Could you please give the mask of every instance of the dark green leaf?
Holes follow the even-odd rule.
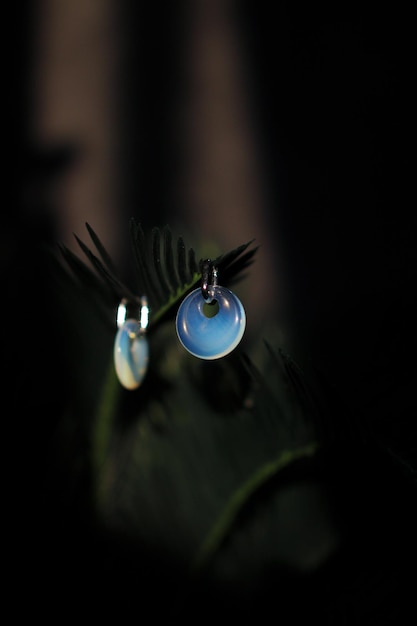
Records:
[[[167,226],[163,230],[164,252],[165,267],[172,292],[174,292],[178,289],[180,285],[175,266],[174,261],[174,254],[172,244],[172,236],[171,229]]]
[[[145,243],[145,236],[141,225],[131,218],[130,225],[131,239],[134,256],[136,263],[136,267],[138,275],[138,280],[140,295],[147,295],[151,308],[153,308],[158,305],[158,291],[155,287],[150,264],[149,264],[147,251]]]
[[[76,240],[82,250],[98,273],[109,286],[116,293],[119,298],[126,297],[132,298],[134,296],[125,285],[122,284],[120,280],[113,276],[100,261],[82,241],[75,235]]]
[[[178,273],[180,281],[182,285],[189,283],[191,279],[191,277],[187,271],[186,258],[186,250],[184,242],[181,236],[180,238],[179,236],[177,244],[178,264]]]
[[[151,312],[150,329],[173,312],[187,293],[198,285],[201,275],[193,248],[187,249],[183,238],[179,236],[174,249],[172,231],[167,224],[161,233],[160,228],[154,227],[150,234],[145,234],[140,223],[133,218],[130,221],[130,237],[137,278],[137,286],[130,288],[119,278],[109,254],[90,224],[86,224],[89,235],[98,253],[99,257],[75,234],[77,242],[95,272],[63,247],[61,250],[67,263],[80,282],[98,293],[105,287],[112,293],[114,302],[124,297],[134,301],[143,295],[147,296]],[[256,249],[248,250],[252,240],[219,257],[214,261],[221,272],[221,284],[226,285],[242,277],[242,273],[253,262]]]
[[[86,221],[86,227],[93,242],[109,272],[114,275],[117,274],[117,271],[110,256],[102,243],[90,225]]]
[[[170,287],[165,277],[162,266],[161,261],[161,239],[160,232],[159,228],[154,228],[152,232],[153,238],[153,260],[156,273],[159,283],[159,302],[163,303],[165,299],[165,295],[171,291]]]

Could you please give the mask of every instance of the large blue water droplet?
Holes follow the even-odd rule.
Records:
[[[197,357],[208,360],[214,360],[225,356],[233,350],[239,343],[243,336],[246,324],[246,316],[243,306],[235,294],[226,288],[219,286],[211,287],[215,303],[208,305],[204,299],[200,288],[193,291],[182,302],[177,313],[176,326],[178,337],[184,348]],[[218,307],[217,311],[212,317],[207,315],[208,307]]]
[[[148,343],[144,333],[140,334],[140,325],[135,319],[127,319],[118,330],[114,344],[114,362],[117,375],[120,382],[126,389],[132,390],[137,388],[141,383],[146,373],[149,357]]]

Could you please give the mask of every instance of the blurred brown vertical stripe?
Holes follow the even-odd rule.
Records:
[[[253,322],[261,320],[265,311],[270,315],[281,287],[280,269],[277,265],[279,256],[273,250],[273,243],[278,237],[267,222],[266,197],[263,181],[263,159],[257,139],[255,114],[252,108],[242,47],[233,2],[221,0],[199,0],[189,4],[190,33],[189,48],[186,58],[187,88],[183,113],[185,133],[184,183],[185,211],[187,219],[202,236],[227,250],[254,237],[261,250],[247,280],[242,287],[245,291],[245,305],[249,310],[250,318]]]
[[[54,203],[59,239],[73,247],[72,231],[84,235],[84,222],[91,222],[111,253],[117,256],[119,252],[120,233],[125,226],[118,217],[117,195],[118,175],[117,168],[118,134],[117,115],[119,86],[118,81],[119,62],[119,39],[118,4],[110,0],[41,0],[39,7],[37,39],[37,58],[35,63],[34,96],[35,109],[33,134],[39,147],[46,150],[52,146],[68,143],[75,147],[78,156],[55,192]]]

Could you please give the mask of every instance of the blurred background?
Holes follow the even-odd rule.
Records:
[[[88,2],[39,2],[33,26],[33,53],[30,60],[30,95],[31,99],[29,135],[35,153],[59,169],[54,184],[48,182],[49,218],[53,223],[58,237],[65,245],[74,246],[73,232],[84,235],[86,220],[90,223],[108,247],[109,251],[122,265],[128,262],[126,241],[127,221],[132,214],[147,228],[168,222],[182,234],[190,233],[221,252],[255,238],[264,250],[251,284],[254,313],[271,304],[281,273],[277,235],[271,236],[275,218],[264,166],[266,158],[255,64],[244,30],[248,14],[232,2],[176,2],[162,9],[156,5],[145,7],[142,3]]]
[[[413,21],[405,4],[386,7],[372,3],[269,3],[229,0],[199,0],[162,3],[106,0],[39,0],[19,7],[11,19],[14,36],[12,107],[14,159],[18,181],[12,185],[12,208],[5,211],[2,233],[2,279],[8,302],[23,302],[20,324],[30,326],[31,355],[43,354],[23,363],[4,328],[4,346],[11,359],[9,392],[16,415],[24,392],[29,413],[41,406],[44,415],[42,427],[19,420],[39,440],[47,436],[54,417],[62,408],[66,364],[44,338],[61,336],[63,330],[49,305],[53,296],[44,271],[49,262],[42,246],[61,242],[77,252],[73,232],[85,240],[85,221],[92,226],[127,278],[132,273],[127,220],[133,215],[147,229],[168,223],[201,255],[208,249],[223,252],[254,238],[261,249],[240,293],[248,312],[248,333],[259,338],[270,324],[278,326],[284,346],[305,364],[314,361],[354,407],[365,413],[378,436],[404,453],[413,468],[416,406],[416,220],[411,131],[413,120]]]
[[[19,95],[23,204],[19,213],[43,234],[74,248],[73,232],[82,237],[89,221],[125,273],[130,272],[126,222],[133,215],[147,228],[168,223],[196,247],[201,240],[223,251],[253,238],[262,249],[245,285],[245,301],[255,326],[277,315],[281,322],[297,320],[297,338],[305,331],[302,344],[314,334],[323,351],[322,332],[345,336],[342,353],[353,341],[368,344],[376,336],[394,335],[398,326],[397,314],[408,316],[407,292],[414,279],[414,214],[409,213],[411,165],[409,142],[411,111],[410,51],[411,43],[407,16],[399,10],[393,15],[367,2],[351,6],[349,13],[324,3],[314,7],[281,2],[274,13],[253,3],[218,0],[178,1],[162,8],[157,4],[90,0],[75,2],[39,0],[18,17]],[[390,320],[382,320],[381,311],[389,312]]]

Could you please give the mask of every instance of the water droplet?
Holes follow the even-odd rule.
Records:
[[[179,308],[176,320],[176,328],[179,340],[186,350],[198,358],[209,360],[214,360],[225,356],[235,349],[243,337],[246,325],[246,315],[243,307],[236,295],[225,287],[215,286],[213,290],[213,304],[207,304],[202,295],[201,289],[197,288],[184,299]],[[207,315],[207,307],[218,307],[214,315]]]
[[[117,375],[120,382],[126,389],[132,390],[139,387],[146,373],[149,359],[149,350],[147,340],[143,333],[140,333],[140,323],[133,319],[128,319],[119,328],[116,335],[114,345],[114,362]]]

